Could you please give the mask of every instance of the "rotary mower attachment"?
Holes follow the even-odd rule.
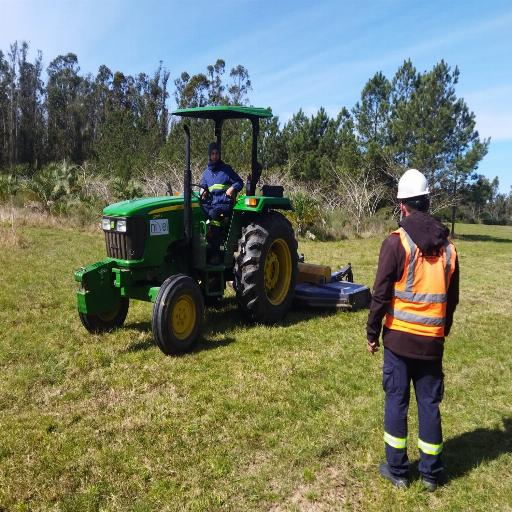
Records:
[[[333,308],[350,310],[354,311],[368,307],[371,300],[371,294],[368,286],[353,283],[353,275],[352,268],[350,263],[334,272],[327,266],[307,264],[302,261],[298,266],[298,277],[295,289],[295,296],[294,301],[296,305],[317,308]]]

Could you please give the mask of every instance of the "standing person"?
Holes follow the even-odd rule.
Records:
[[[418,409],[419,431],[418,445],[420,453],[419,469],[424,487],[431,492],[437,488],[443,469],[441,457],[443,446],[439,406],[444,392],[442,361],[445,336],[449,334],[458,300],[459,286],[458,260],[455,248],[448,238],[449,230],[439,221],[429,214],[429,191],[426,177],[416,169],[408,169],[399,181],[397,197],[400,201],[401,220],[398,229],[384,240],[381,249],[371,305],[367,323],[368,350],[372,354],[378,351],[382,320],[384,319],[383,337],[384,351],[383,377],[382,381],[385,394],[384,433],[386,461],[379,466],[380,474],[399,488],[408,486],[407,417],[410,394],[410,381],[414,386]]]
[[[220,159],[220,149],[217,143],[213,142],[208,145],[208,153],[209,161],[207,167],[204,171],[200,181],[199,186],[203,189],[202,196],[202,207],[205,214],[209,220],[209,241],[211,249],[210,262],[215,264],[220,262],[220,246],[222,243],[222,236],[221,219],[231,215],[236,195],[243,187],[243,181],[237,173]]]

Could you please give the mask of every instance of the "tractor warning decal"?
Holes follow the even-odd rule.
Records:
[[[163,235],[169,234],[169,226],[168,219],[154,219],[150,220],[150,235],[152,236]]]

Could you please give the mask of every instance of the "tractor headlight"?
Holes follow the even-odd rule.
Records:
[[[126,220],[119,220],[117,221],[116,230],[118,232],[123,232],[123,233],[127,231],[127,225]]]
[[[109,218],[102,218],[102,229],[106,231],[113,229],[113,225],[111,228],[111,222]]]

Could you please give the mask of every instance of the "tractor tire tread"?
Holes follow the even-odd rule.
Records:
[[[278,306],[272,306],[268,301],[265,294],[261,289],[262,285],[261,268],[260,262],[267,243],[277,233],[287,241],[292,255],[293,264],[292,275],[292,282],[290,288],[294,288],[298,261],[297,244],[291,224],[280,212],[271,211],[268,215],[255,219],[242,229],[242,233],[239,243],[238,255],[235,260],[234,277],[234,284],[238,303],[241,309],[254,321],[266,323],[274,323],[282,318],[291,305],[294,289],[290,290],[285,300]]]
[[[192,278],[183,274],[176,274],[166,279],[161,286],[153,307],[152,324],[152,328],[155,341],[160,349],[167,355],[175,355],[184,353],[190,350],[196,342],[200,334],[204,310],[204,301],[202,293],[199,287]],[[169,313],[168,309],[175,295],[184,287],[194,296],[198,307],[197,316],[197,323],[188,339],[184,341],[177,340],[173,335],[169,327],[170,323],[168,317]]]

